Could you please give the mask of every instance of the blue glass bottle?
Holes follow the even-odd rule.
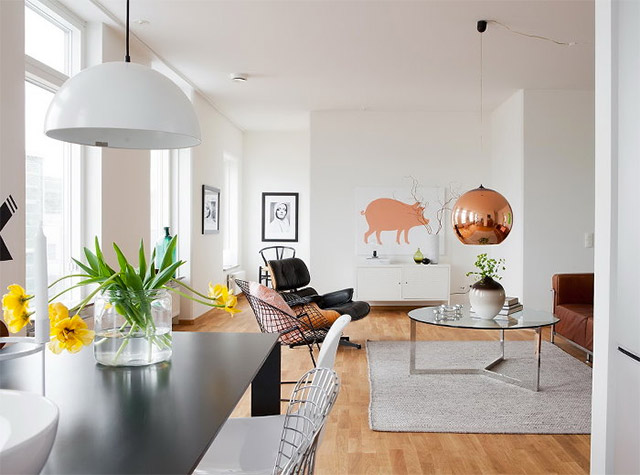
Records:
[[[172,237],[170,234],[170,227],[164,227],[165,232],[165,236],[160,239],[157,243],[155,248],[156,250],[156,257],[155,264],[157,269],[161,268],[162,263]],[[174,247],[171,258],[171,263],[176,262],[176,250]]]

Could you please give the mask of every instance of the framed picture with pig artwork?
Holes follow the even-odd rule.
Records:
[[[420,202],[416,200],[410,188],[372,188],[359,188],[355,189],[356,239],[356,253],[362,256],[371,256],[374,250],[381,256],[404,256],[413,255],[419,247],[423,250],[432,246],[431,240],[438,239],[438,255],[444,254],[444,245],[445,227],[438,212],[445,202],[445,188],[423,187],[418,188]]]

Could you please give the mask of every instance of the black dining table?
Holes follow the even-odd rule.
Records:
[[[192,472],[247,389],[251,385],[251,408],[253,416],[280,414],[280,346],[274,334],[236,333],[174,332],[172,361],[145,367],[108,367],[96,364],[91,347],[84,348],[80,353],[55,355],[45,349],[45,395],[59,407],[60,413],[57,435],[43,474],[118,474],[122,473],[179,474]],[[42,355],[36,354],[19,359],[0,362],[0,388],[41,391]]]

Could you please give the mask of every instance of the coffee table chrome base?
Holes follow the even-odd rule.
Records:
[[[527,384],[522,381],[491,370],[497,365],[504,360],[504,330],[500,330],[500,355],[483,368],[453,368],[449,369],[445,368],[435,369],[416,368],[415,356],[416,350],[416,321],[411,319],[410,342],[410,366],[409,371],[411,375],[426,374],[434,375],[439,374],[478,374],[507,383],[537,392],[539,391],[540,369],[540,357],[542,338],[542,333],[541,328],[535,328],[535,377],[533,386]]]

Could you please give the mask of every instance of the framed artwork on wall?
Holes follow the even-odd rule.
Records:
[[[413,255],[419,247],[424,250],[432,246],[431,239],[437,236],[440,256],[445,254],[445,241],[446,229],[444,213],[439,211],[445,206],[445,188],[421,187],[417,190],[423,202],[418,204],[409,189],[399,188],[364,187],[355,189],[356,248],[356,253],[361,256],[370,255],[375,251],[380,254],[394,256]]]
[[[220,189],[206,185],[202,185],[202,234],[213,234],[219,232],[220,208]]]
[[[264,192],[262,195],[262,242],[298,242],[298,204],[299,194],[294,192]]]

